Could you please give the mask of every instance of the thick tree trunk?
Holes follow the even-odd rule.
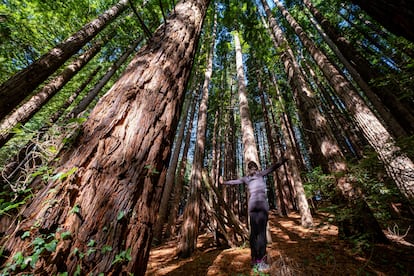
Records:
[[[178,250],[180,257],[190,257],[196,248],[197,240],[199,229],[200,211],[202,179],[202,171],[204,160],[204,154],[206,138],[207,124],[207,115],[209,92],[209,87],[211,80],[213,69],[213,64],[214,48],[216,32],[216,20],[214,20],[214,24],[209,53],[207,59],[207,63],[202,91],[203,91],[202,98],[200,104],[198,115],[196,143],[190,181],[190,188],[189,199],[185,208],[184,212],[182,229],[181,230],[181,237]]]
[[[183,99],[204,17],[209,1],[186,1],[178,3],[173,14],[168,19],[166,26],[161,26],[146,46],[141,49],[118,81],[96,106],[84,126],[76,147],[61,159],[63,163],[57,170],[56,180],[50,181],[20,216],[24,219],[10,229],[7,240],[2,241],[6,262],[14,262],[14,256],[20,251],[27,257],[36,253],[37,246],[33,247],[33,241],[46,240],[56,238],[56,250],[44,251],[38,260],[34,269],[25,268],[35,274],[51,275],[66,271],[72,276],[79,269],[83,275],[101,273],[112,275],[128,274],[144,275],[149,255],[153,228],[165,180],[173,136],[176,129]],[[20,237],[27,231],[31,232],[29,237]]]
[[[52,74],[72,56],[78,52],[85,44],[91,40],[126,8],[128,4],[128,0],[121,0],[120,2],[109,9],[97,18],[86,25],[76,33],[61,43],[23,70],[13,76],[0,86],[0,121],[10,112],[44,81]]]
[[[392,178],[403,195],[410,201],[414,199],[414,179],[413,175],[414,169],[414,163],[401,150],[396,144],[393,138],[385,127],[370,109],[348,81],[342,75],[328,59],[307,36],[299,25],[278,0],[274,1],[312,56],[315,61],[331,84],[335,91],[341,98],[348,109],[351,113],[367,140],[377,153],[384,165],[388,175]]]
[[[344,153],[352,152],[352,154],[348,154],[351,158],[353,157],[362,158],[363,152],[363,148],[367,145],[365,140],[363,139],[363,135],[358,131],[353,122],[352,118],[348,115],[346,110],[337,105],[341,100],[323,85],[314,71],[309,64],[309,62],[305,62],[304,65],[312,78],[312,80],[317,86],[322,96],[325,101],[323,107],[326,115],[330,116],[330,124],[338,142],[341,141],[340,145]]]
[[[4,145],[8,140],[14,136],[14,133],[10,130],[19,123],[24,124],[38,111],[57,93],[63,88],[65,84],[71,80],[100,50],[102,46],[103,42],[99,42],[92,47],[86,52],[80,56],[64,69],[61,74],[60,74],[52,80],[46,85],[28,101],[17,109],[9,116],[4,119],[0,126],[1,131],[0,134],[0,147]]]

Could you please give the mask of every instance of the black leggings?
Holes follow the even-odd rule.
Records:
[[[255,204],[249,208],[250,224],[250,241],[251,253],[252,261],[261,260],[265,256],[266,252],[266,246],[267,242],[266,233],[266,229],[268,218],[268,211],[266,203],[259,202],[255,202]]]

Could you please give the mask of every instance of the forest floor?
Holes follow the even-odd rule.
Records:
[[[271,266],[269,273],[259,273],[250,267],[250,250],[248,246],[236,248],[218,248],[215,244],[212,236],[209,232],[199,236],[197,249],[191,258],[183,259],[177,259],[176,252],[178,240],[171,240],[152,248],[147,268],[146,276],[153,276],[166,275],[173,276],[230,275],[234,276],[249,275],[355,275],[414,275],[414,244],[404,240],[402,236],[389,236],[394,241],[389,244],[376,244],[364,252],[355,249],[354,245],[338,238],[338,228],[328,222],[329,215],[319,214],[314,217],[315,227],[311,229],[305,229],[300,226],[300,217],[296,214],[291,214],[287,217],[282,218],[271,212],[269,218],[272,241],[267,248],[268,262]]]

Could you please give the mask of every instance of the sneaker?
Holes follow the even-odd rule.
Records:
[[[258,270],[256,271],[263,272],[267,272],[269,270],[270,266],[268,264],[263,261],[260,262],[255,265],[255,268]]]

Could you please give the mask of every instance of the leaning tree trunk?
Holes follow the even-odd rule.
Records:
[[[315,96],[305,80],[303,75],[296,60],[292,50],[283,34],[281,29],[277,24],[266,1],[262,0],[262,4],[264,8],[272,30],[273,40],[276,47],[283,46],[285,50],[281,57],[287,75],[292,76],[292,81],[294,94],[302,122],[305,128],[311,130],[309,136],[317,163],[320,163],[326,171],[334,172],[340,170],[344,170],[344,160],[334,157],[340,155],[340,149],[328,125],[325,117],[318,109],[319,105]],[[301,216],[301,222],[304,227],[308,227],[312,226],[312,222],[309,206],[303,188],[299,181],[295,185],[296,194],[299,205]],[[288,157],[292,162],[296,162],[291,153]]]
[[[78,104],[68,115],[69,118],[74,118],[84,111],[97,96],[102,89],[109,81],[112,77],[117,71],[127,60],[136,49],[142,40],[141,36],[133,42],[131,44],[127,50],[120,56],[108,70],[105,74],[99,81],[86,95]]]
[[[189,197],[184,211],[183,222],[181,229],[181,235],[178,247],[178,253],[180,257],[190,257],[196,248],[198,234],[199,230],[200,212],[202,180],[202,171],[204,160],[204,154],[206,138],[207,124],[207,113],[209,93],[209,87],[211,80],[213,69],[213,64],[214,48],[216,32],[216,19],[214,19],[214,25],[211,40],[210,50],[208,55],[204,81],[202,89],[202,96],[198,113],[198,117],[196,141],[193,163],[190,179],[190,186]]]
[[[78,52],[83,46],[91,40],[114,19],[124,11],[128,4],[128,0],[121,0],[120,2],[109,9],[96,19],[87,24],[80,30],[45,54],[26,68],[16,74],[0,86],[0,117],[0,121],[32,92],[32,91],[52,74],[72,56]]]
[[[34,172],[26,169],[29,165],[32,169],[32,166],[29,161],[34,158],[34,150],[36,150],[36,145],[33,141],[29,141],[26,145],[21,148],[18,153],[11,158],[6,162],[7,164],[3,170],[0,179],[0,192],[4,192],[10,188],[15,192],[23,190],[27,187],[19,185],[21,184],[17,180],[22,173],[22,171],[26,171],[23,173]],[[50,116],[49,120],[40,128],[37,134],[36,140],[42,141],[47,132],[53,124],[55,124],[61,117],[65,111],[73,102],[77,97],[90,83],[95,76],[101,68],[99,65],[81,85],[65,102],[54,114]]]
[[[174,183],[180,154],[185,133],[186,123],[188,118],[190,106],[190,102],[192,101],[190,93],[186,95],[188,95],[184,107],[183,113],[180,120],[180,125],[175,139],[174,140],[174,148],[173,152],[167,172],[166,178],[166,182],[162,196],[159,209],[158,218],[156,224],[154,228],[153,236],[153,240],[154,244],[160,244],[162,240],[163,236],[163,230],[167,217],[170,212],[169,205],[171,205],[172,192],[174,187]]]
[[[0,128],[2,131],[0,134],[0,147],[4,145],[9,140],[15,135],[11,130],[19,123],[23,124],[27,122],[57,93],[63,88],[65,84],[71,80],[100,50],[104,42],[100,41],[83,54],[76,59],[69,65],[57,76],[46,85],[28,101],[18,108],[0,124]]]
[[[347,170],[347,166],[346,161],[334,136],[327,123],[326,118],[322,115],[317,108],[318,104],[310,89],[304,81],[304,77],[298,66],[292,51],[283,35],[281,30],[276,23],[265,0],[261,0],[274,32],[275,38],[277,38],[278,43],[286,46],[286,52],[282,57],[287,71],[292,70],[294,89],[304,127],[311,130],[310,137],[311,142],[318,156],[323,169],[328,172],[336,176],[336,185],[342,201],[346,203],[348,208],[354,213],[355,201],[362,206],[368,207],[361,196],[356,190],[353,185],[346,176]],[[364,234],[368,234],[377,240],[384,240],[384,236],[377,223],[371,228],[366,227],[361,229],[360,233],[353,233],[359,235]],[[377,222],[368,208],[364,208],[364,215],[368,218],[370,222]],[[361,220],[352,222],[359,224]],[[279,2],[276,2],[280,8]]]
[[[354,118],[367,140],[378,155],[379,159],[383,162],[386,172],[394,181],[402,194],[411,202],[414,198],[414,164],[410,158],[397,146],[394,139],[389,132],[364,101],[353,87],[329,60],[316,46],[308,37],[299,25],[278,0],[274,0],[278,7],[311,55],[333,87],[335,91],[342,100]]]
[[[80,269],[82,275],[103,273],[110,275],[129,274],[144,275],[149,255],[153,228],[165,179],[172,141],[176,128],[202,25],[209,1],[186,0],[178,3],[173,14],[169,17],[166,25],[159,28],[146,46],[142,48],[131,62],[123,75],[95,107],[86,123],[75,147],[61,158],[62,165],[57,169],[55,180],[51,180],[37,195],[21,214],[22,221],[9,229],[8,239],[2,241],[3,256],[7,256],[5,263],[15,262],[18,255],[31,256],[31,264],[35,262],[34,256],[38,257],[35,268],[27,267],[23,269],[38,275],[53,275],[67,271],[70,276]],[[40,256],[39,247],[44,249]],[[21,266],[16,270],[23,270]]]
[[[399,91],[401,89],[392,84],[389,84],[373,87],[367,84],[384,78],[384,75],[374,68],[368,60],[356,50],[346,38],[338,33],[336,29],[330,23],[312,4],[309,0],[303,0],[304,4],[306,5],[328,36],[321,35],[335,52],[335,47],[329,42],[334,42],[340,51],[340,55],[337,54],[339,58],[346,67],[354,79],[365,93],[373,105],[387,124],[388,128],[392,130],[393,134],[398,137],[403,137],[413,133],[414,129],[414,116],[410,110],[397,98],[395,91]],[[388,109],[384,109],[385,105]]]
[[[175,235],[177,231],[177,216],[178,218],[180,200],[182,199],[182,194],[184,183],[184,178],[187,166],[187,159],[188,153],[190,146],[190,141],[192,136],[193,122],[195,115],[197,103],[199,95],[194,94],[192,95],[190,115],[188,122],[185,122],[186,126],[186,132],[184,142],[184,147],[182,151],[182,158],[180,164],[178,168],[176,180],[173,191],[173,198],[171,204],[171,208],[168,219],[168,223],[165,234],[165,237],[168,238]]]

